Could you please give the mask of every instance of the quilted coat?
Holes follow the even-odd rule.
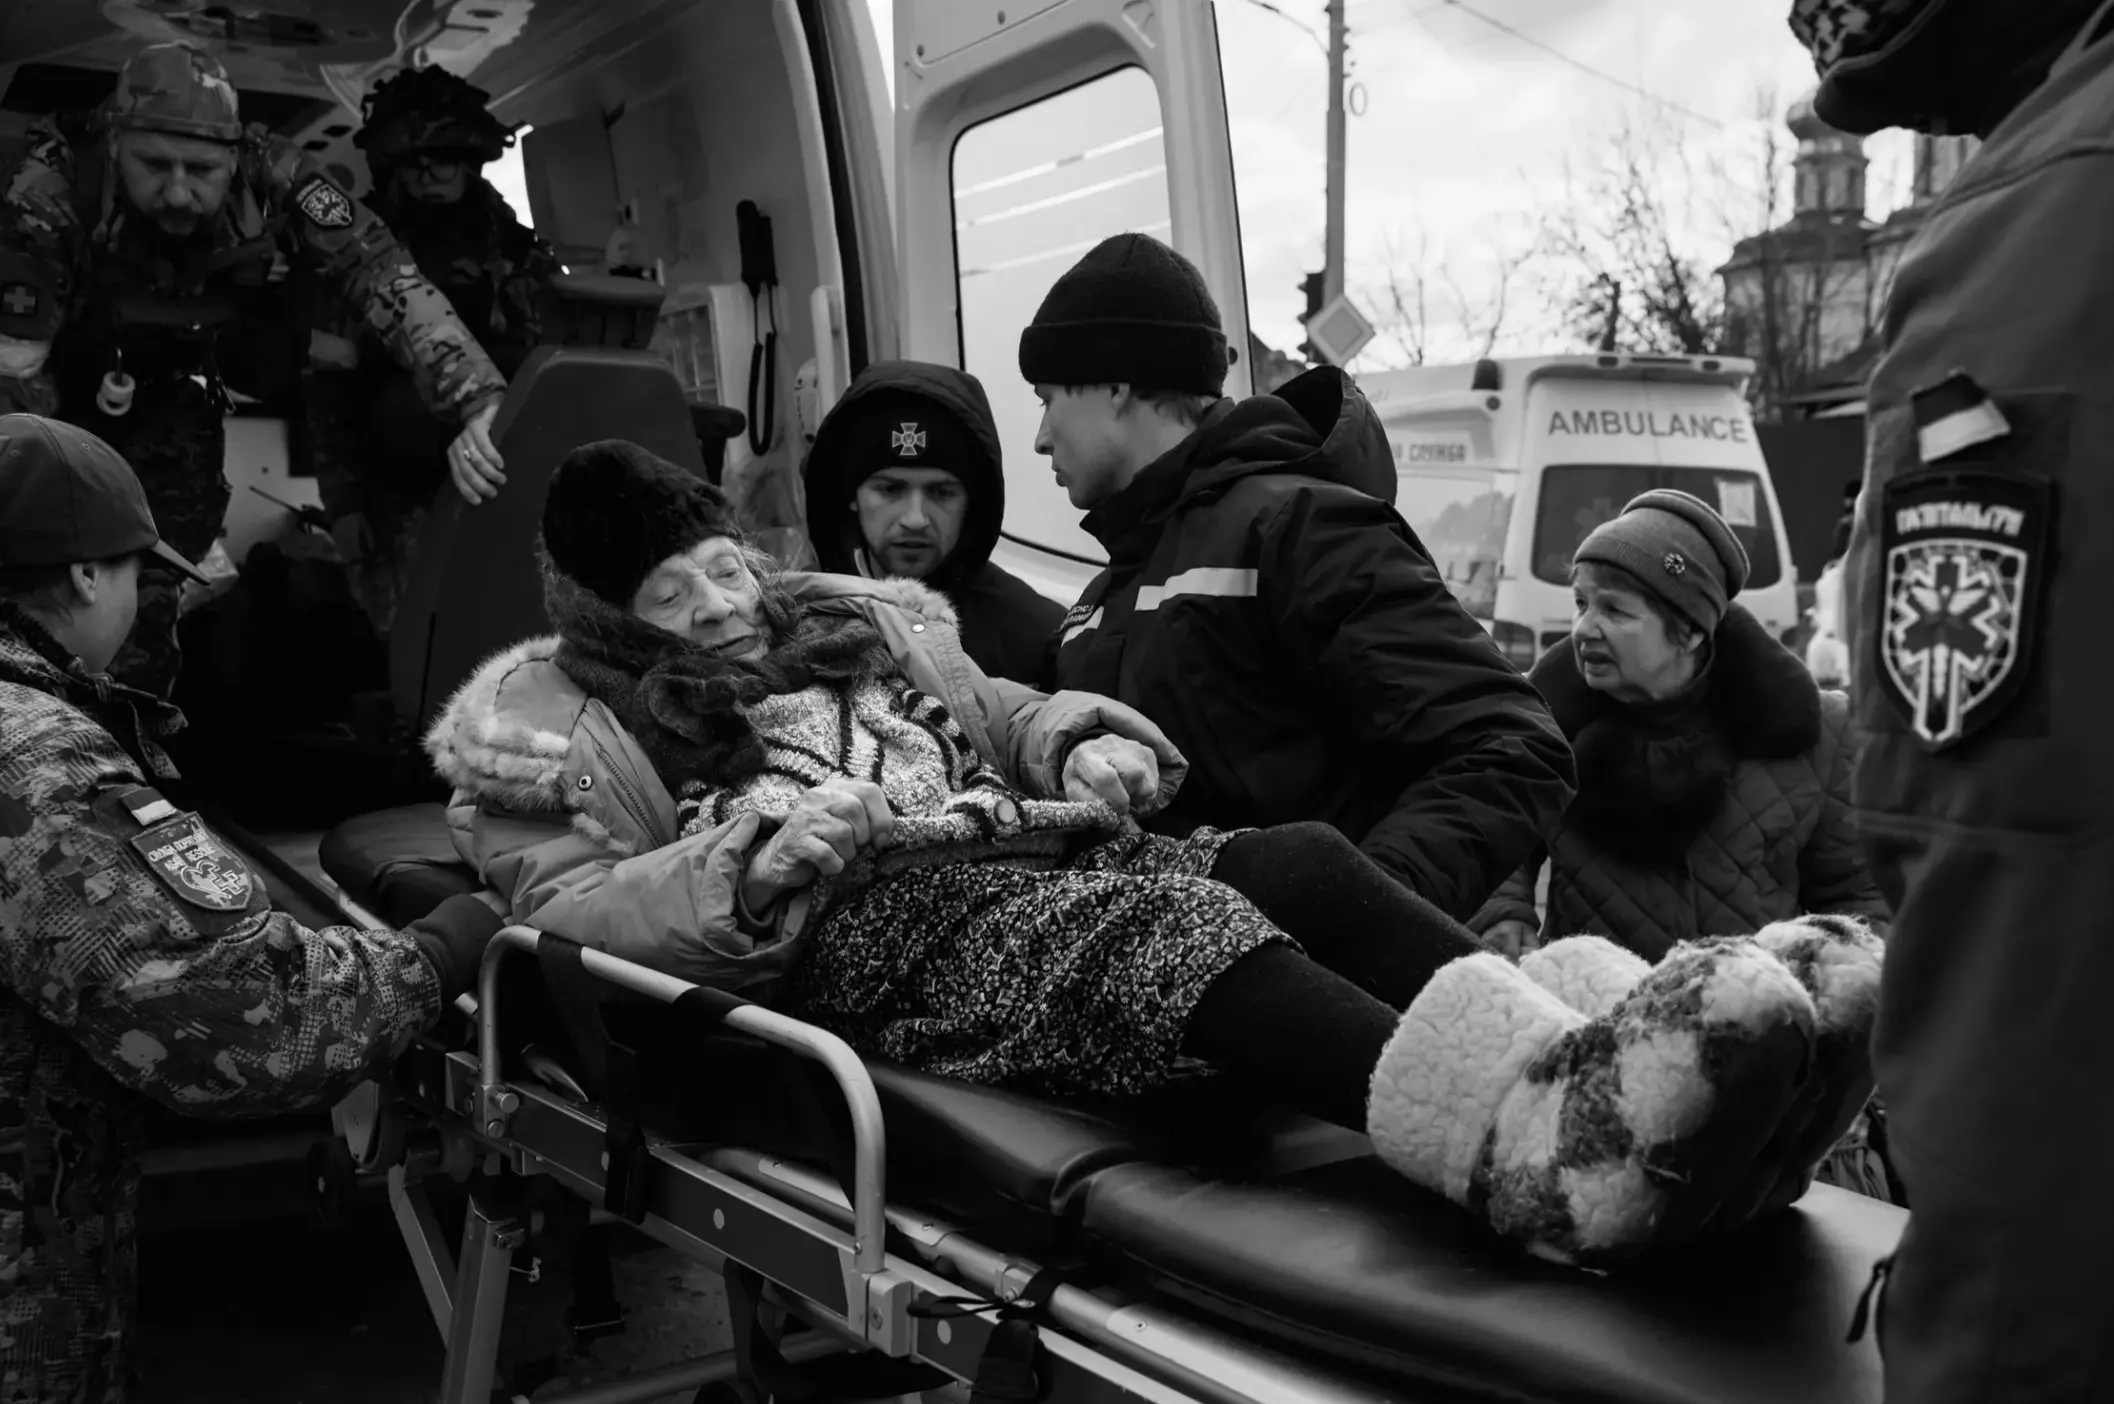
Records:
[[[1734,605],[1714,636],[1706,677],[1690,693],[1669,703],[1629,707],[1585,686],[1570,639],[1547,652],[1530,674],[1575,751],[1580,792],[1547,842],[1477,913],[1471,925],[1479,932],[1507,918],[1535,922],[1534,889],[1544,860],[1551,864],[1544,938],[1599,932],[1654,962],[1678,940],[1751,932],[1770,922],[1805,912],[1845,912],[1883,923],[1888,909],[1858,850],[1849,790],[1854,756],[1847,700],[1840,692],[1821,692],[1804,665],[1743,609]]]

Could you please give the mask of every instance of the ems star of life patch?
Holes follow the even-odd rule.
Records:
[[[145,859],[154,876],[178,898],[191,905],[218,913],[244,910],[251,900],[254,880],[241,860],[224,847],[195,814],[180,813],[177,817],[150,828],[130,840],[134,848]]]
[[[2047,573],[2053,485],[2025,474],[1939,468],[1904,473],[1883,487],[1881,517],[1883,584],[1878,644],[1881,686],[1913,733],[1932,751],[1953,747],[1988,724],[2020,693],[2028,679]]]
[[[314,225],[325,229],[348,228],[354,223],[351,199],[324,176],[312,176],[295,195],[295,204]]]

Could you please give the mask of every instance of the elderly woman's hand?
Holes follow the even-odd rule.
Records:
[[[1159,765],[1151,748],[1139,742],[1112,735],[1092,736],[1073,747],[1066,759],[1063,772],[1066,799],[1077,802],[1104,800],[1121,815],[1150,806],[1159,791]]]
[[[753,911],[761,911],[783,894],[844,870],[860,850],[885,842],[892,830],[893,817],[883,790],[873,782],[832,779],[805,792],[775,832],[751,857],[744,876],[741,899]]]

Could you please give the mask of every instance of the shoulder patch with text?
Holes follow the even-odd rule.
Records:
[[[2027,680],[2046,582],[2053,488],[2049,481],[2020,474],[1937,468],[1904,473],[1883,485],[1880,517],[1883,594],[1878,644],[1881,688],[1912,731],[1930,750],[1944,750],[1969,738],[2015,699]]]
[[[180,813],[175,817],[148,828],[129,841],[156,877],[176,898],[192,906],[215,912],[242,911],[251,901],[254,880],[243,861],[223,845],[196,814]]]
[[[347,229],[355,222],[351,198],[324,176],[314,175],[300,187],[294,197],[296,206],[311,223],[322,229]]]

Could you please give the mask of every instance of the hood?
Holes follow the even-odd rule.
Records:
[[[918,395],[955,419],[983,452],[962,474],[971,505],[954,553],[926,580],[945,590],[983,567],[997,543],[1004,516],[1003,456],[987,395],[976,377],[952,367],[922,362],[886,361],[872,364],[856,378],[819,427],[802,473],[809,532],[821,572],[858,575],[857,554],[863,546],[851,501],[857,485],[867,474],[858,471],[841,430],[849,420],[847,410],[878,392],[902,392]]]
[[[52,697],[91,715],[144,767],[144,774],[168,780],[177,778],[176,772],[159,742],[184,728],[184,717],[172,704],[115,682],[108,674],[90,674],[79,659],[70,655],[41,624],[12,602],[0,599],[0,684],[12,684]]]
[[[1254,397],[1207,417],[1189,450],[1190,466],[1181,500],[1221,493],[1233,483],[1258,474],[1292,474],[1344,485],[1392,505],[1396,499],[1397,481],[1391,446],[1375,412],[1349,375],[1336,367],[1321,367],[1298,376],[1271,394]]]

